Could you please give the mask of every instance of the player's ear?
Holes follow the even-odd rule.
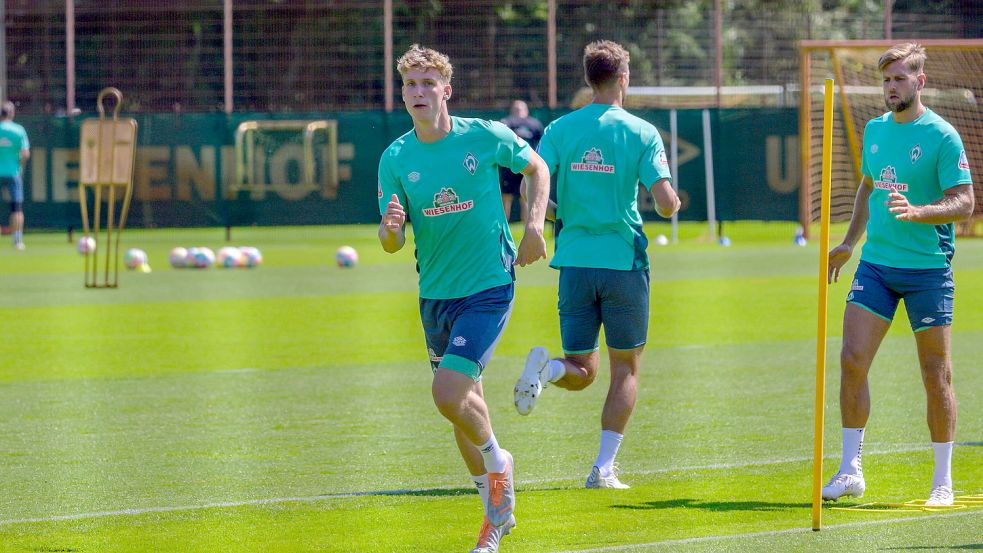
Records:
[[[921,73],[916,77],[917,81],[916,89],[920,91],[924,88],[927,79],[925,73]]]
[[[446,84],[448,85],[445,85],[444,93],[443,98],[444,96],[444,100],[448,100],[451,98],[452,94],[452,87],[450,84]]]

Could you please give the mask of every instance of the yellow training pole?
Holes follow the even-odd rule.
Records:
[[[823,457],[826,350],[827,326],[828,266],[830,212],[832,140],[833,92],[833,79],[825,79],[824,100],[821,201],[819,260],[819,288],[817,338],[816,382],[814,444],[812,530],[819,531],[821,527],[821,499]],[[802,94],[808,94],[808,90],[803,90]]]

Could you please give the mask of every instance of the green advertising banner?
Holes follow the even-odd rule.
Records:
[[[376,174],[378,158],[391,141],[412,127],[407,114],[366,112],[281,114],[153,114],[136,116],[139,127],[132,204],[127,225],[139,227],[282,225],[373,223],[378,221]],[[713,110],[709,111],[717,220],[798,220],[797,112],[793,109]],[[18,117],[29,133],[33,153],[25,172],[25,216],[29,228],[65,229],[82,227],[78,199],[80,117]],[[677,116],[678,183],[683,201],[681,220],[707,220],[707,194],[702,110],[679,110]],[[670,111],[664,110],[634,112],[660,128],[668,151],[670,147]],[[639,206],[647,220],[657,218],[649,194],[640,194]],[[533,114],[546,123],[563,113],[541,111]],[[503,113],[481,112],[460,115],[499,119]]]

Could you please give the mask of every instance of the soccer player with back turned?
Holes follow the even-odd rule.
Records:
[[[22,175],[24,164],[30,156],[30,146],[27,134],[23,126],[14,122],[15,106],[12,102],[6,101],[0,108],[0,184],[10,192],[10,225],[13,236],[13,246],[19,250],[24,250],[23,233],[24,218],[23,211],[24,193]]]
[[[495,553],[502,537],[514,527],[513,456],[499,446],[492,429],[480,378],[508,321],[514,297],[514,264],[524,266],[547,256],[543,230],[549,191],[549,171],[533,149],[502,123],[449,116],[448,103],[452,95],[452,67],[446,55],[414,44],[398,61],[397,68],[402,78],[402,98],[414,128],[393,142],[383,154],[379,166],[380,243],[386,252],[394,253],[404,247],[406,218],[412,222],[419,275],[419,307],[433,372],[432,397],[440,413],[452,423],[457,445],[481,496],[486,514],[473,553]],[[530,184],[529,218],[517,251],[502,208],[498,175],[500,165],[524,174]]]
[[[564,358],[550,359],[545,347],[533,347],[527,358],[525,369],[514,388],[515,405],[520,414],[529,414],[548,382],[569,390],[583,390],[595,380],[599,365],[599,330],[604,325],[611,375],[610,385],[601,416],[600,449],[585,484],[587,488],[628,488],[618,479],[614,461],[635,403],[641,357],[647,338],[649,311],[649,264],[646,249],[648,243],[637,206],[639,183],[652,193],[658,214],[668,218],[679,209],[680,201],[670,183],[670,174],[662,140],[654,126],[622,109],[629,82],[629,53],[620,45],[610,41],[597,41],[586,46],[583,59],[585,78],[594,93],[592,103],[549,124],[540,143],[539,153],[557,178],[556,251],[550,266],[559,269],[558,309]]]
[[[921,93],[926,83],[924,48],[910,43],[889,48],[879,59],[886,105],[890,111],[868,122],[864,131],[861,178],[850,223],[844,241],[829,252],[829,280],[834,282],[866,229],[867,237],[847,300],[844,316],[840,392],[843,449],[840,469],[822,490],[823,499],[834,500],[844,496],[862,497],[866,487],[861,465],[861,451],[870,408],[868,374],[872,361],[894,317],[899,301],[903,299],[915,339],[927,401],[927,418],[935,459],[935,469],[927,506],[952,505],[953,499],[951,460],[956,421],[956,401],[952,380],[951,342],[954,290],[951,262],[954,251],[954,222],[971,217],[975,204],[969,165],[960,136],[952,126],[921,102]]]

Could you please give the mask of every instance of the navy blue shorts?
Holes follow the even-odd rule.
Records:
[[[24,201],[24,192],[22,179],[20,175],[10,176],[0,177],[0,188],[4,188],[8,190],[10,195],[10,199],[13,211],[19,211]]]
[[[612,349],[631,350],[646,344],[649,314],[649,270],[626,271],[596,268],[561,267],[558,292],[559,298],[558,304],[563,351],[568,354],[590,353],[598,349],[600,327],[604,326],[607,346]]]
[[[467,297],[450,299],[435,299],[419,298],[420,312],[432,369],[443,368],[460,372],[478,381],[504,331],[511,313],[514,296],[514,284],[508,284],[479,292]]]
[[[858,266],[847,301],[867,310],[889,322],[893,320],[899,301],[903,299],[912,330],[916,332],[934,326],[952,325],[954,297],[954,282],[951,268],[923,269],[913,269],[895,268],[861,261]]]

